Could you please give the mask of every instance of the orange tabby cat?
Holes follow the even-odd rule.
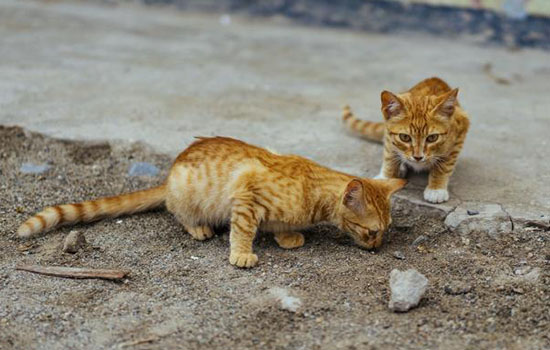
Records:
[[[284,248],[295,248],[304,245],[304,236],[296,231],[320,222],[332,223],[350,235],[358,245],[366,249],[381,246],[383,233],[390,223],[390,195],[404,186],[406,181],[401,179],[381,180],[363,179],[328,169],[302,157],[291,155],[279,155],[232,138],[216,137],[212,138],[202,138],[191,145],[178,156],[171,169],[165,184],[143,191],[74,204],[68,204],[47,208],[22,224],[17,232],[20,237],[27,237],[65,223],[94,220],[103,217],[114,217],[146,210],[166,204],[167,208],[196,240],[203,240],[213,236],[212,226],[230,221],[230,263],[242,267],[253,267],[258,259],[251,247],[258,228],[274,232],[277,243]]]
[[[377,122],[363,121],[356,118],[347,106],[343,111],[343,120],[346,126],[351,130],[369,139],[384,142],[384,153],[381,171],[377,178],[386,178],[405,177],[408,169],[416,171],[429,170],[429,182],[424,192],[424,200],[434,203],[440,203],[448,200],[449,196],[447,188],[449,179],[453,171],[464,142],[469,126],[469,121],[466,113],[460,106],[457,99],[458,89],[452,89],[441,79],[434,77],[422,81],[404,93],[396,95],[384,90],[381,95],[382,111],[385,122]]]

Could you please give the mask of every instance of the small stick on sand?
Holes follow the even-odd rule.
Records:
[[[120,349],[128,347],[142,344],[149,343],[159,340],[159,337],[155,336],[154,336],[152,337],[151,337],[134,341],[131,341],[119,344],[119,347]]]
[[[99,269],[79,268],[73,267],[51,266],[23,265],[17,265],[16,270],[26,271],[40,274],[66,278],[85,279],[92,279],[90,278],[113,280],[119,280],[125,277],[130,272],[126,270],[110,269]]]

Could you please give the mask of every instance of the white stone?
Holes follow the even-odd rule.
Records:
[[[44,163],[42,164],[37,164],[26,162],[28,163],[23,163],[20,168],[20,172],[24,174],[41,174],[45,172],[50,169],[49,165]]]
[[[292,312],[296,312],[301,307],[302,303],[300,299],[296,297],[290,296],[288,290],[283,288],[275,287],[277,288],[271,288],[270,291],[271,295],[279,301],[280,303],[279,307],[284,310]]]
[[[418,305],[428,286],[428,279],[423,275],[414,269],[410,269],[405,271],[395,269],[390,272],[390,280],[391,298],[389,302],[389,307],[392,311],[399,312],[405,312]]]
[[[512,223],[508,214],[502,208],[499,204],[488,204],[464,203],[446,216],[445,223],[448,228],[462,235],[466,235],[475,232],[487,233],[493,238],[497,238],[500,234],[512,231]],[[474,215],[469,215],[467,210],[474,210],[480,213]]]
[[[128,175],[133,176],[155,176],[159,173],[159,169],[155,166],[152,164],[145,162],[134,162],[136,163],[132,163],[128,171]]]

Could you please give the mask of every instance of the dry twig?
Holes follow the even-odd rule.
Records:
[[[87,279],[94,278],[112,280],[119,280],[125,277],[130,272],[126,270],[110,269],[101,269],[79,268],[73,267],[51,266],[23,265],[16,266],[16,270],[26,271],[40,274],[66,278]]]
[[[147,338],[134,341],[125,342],[118,345],[120,349],[127,347],[138,345],[146,343],[150,343],[160,339],[160,338],[156,336],[154,336]]]

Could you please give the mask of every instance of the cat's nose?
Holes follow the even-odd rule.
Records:
[[[424,157],[420,157],[414,156],[413,158],[417,161],[422,161]]]

